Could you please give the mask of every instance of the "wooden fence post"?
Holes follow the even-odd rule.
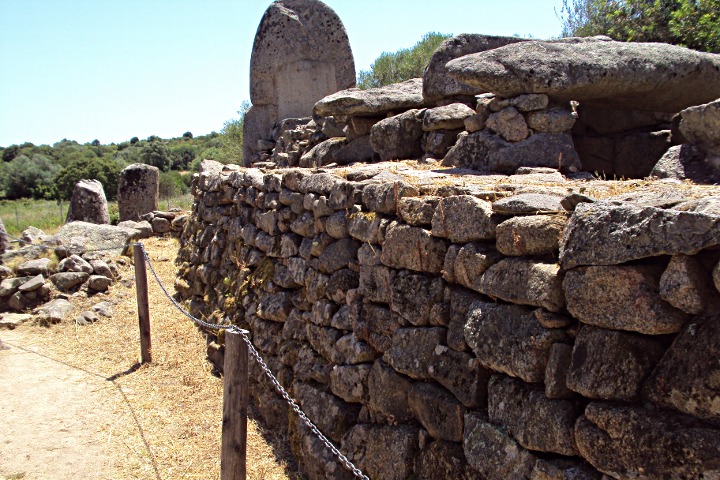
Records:
[[[221,480],[246,480],[246,447],[247,435],[248,385],[248,348],[240,334],[227,330],[225,337],[224,369],[224,386],[222,432],[221,463]]]
[[[143,247],[141,243],[134,243],[133,247],[135,276],[140,336],[141,358],[141,363],[149,363],[152,361],[151,354],[151,337],[149,308],[148,287],[145,261],[145,257],[143,253]]]

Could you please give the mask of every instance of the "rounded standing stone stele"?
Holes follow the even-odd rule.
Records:
[[[109,224],[110,220],[105,193],[102,184],[97,180],[92,180],[82,179],[75,185],[67,217],[66,222],[81,221],[98,224]]]
[[[158,209],[159,191],[159,170],[155,167],[143,164],[132,164],[121,171],[120,176],[118,190],[118,207],[121,222],[127,220],[140,221],[142,215],[154,211]]]

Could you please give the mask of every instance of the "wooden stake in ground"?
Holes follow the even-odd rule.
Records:
[[[149,306],[147,276],[146,272],[145,257],[143,251],[143,247],[141,243],[134,243],[133,247],[136,289],[136,295],[138,308],[138,312],[140,335],[141,357],[141,363],[149,363],[152,361],[151,352],[151,336]]]
[[[221,480],[246,480],[246,475],[247,412],[248,408],[248,348],[241,334],[228,329],[225,336],[224,384],[222,434],[221,461]]]

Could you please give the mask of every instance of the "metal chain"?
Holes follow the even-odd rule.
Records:
[[[271,371],[246,335],[245,331],[241,331],[240,334],[247,345],[250,353],[262,369],[273,385],[276,390],[286,401],[299,417],[306,425],[324,444],[337,458],[343,465],[347,469],[356,477],[363,480],[369,480],[369,478],[344,455],[334,445],[318,428],[307,416],[290,396]]]
[[[188,312],[171,296],[161,281],[153,266],[147,253],[142,243],[138,243],[140,246],[145,260],[163,293],[178,310],[195,323],[209,329],[220,330],[230,330],[236,327],[235,325],[223,325],[210,323],[197,318]]]
[[[227,325],[213,324],[196,318],[184,309],[169,293],[162,283],[152,264],[143,244],[139,243],[144,257],[157,283],[165,295],[173,304],[178,309],[187,317],[197,324],[210,329],[225,330],[229,333],[239,334],[247,346],[250,353],[269,379],[278,393],[283,397],[297,415],[306,425],[324,444],[338,459],[346,469],[352,472],[355,477],[364,480],[371,480],[344,455],[334,445],[317,427],[307,416],[290,396],[271,371],[254,346],[247,336],[249,331],[241,329],[236,325]]]

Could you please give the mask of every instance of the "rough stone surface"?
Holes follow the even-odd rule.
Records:
[[[59,262],[58,267],[58,271],[63,272],[84,272],[89,274],[93,273],[94,270],[91,264],[78,255],[74,254],[70,256],[65,258]]]
[[[469,195],[461,195],[440,199],[432,220],[432,235],[447,238],[454,243],[462,243],[495,238],[495,230],[500,220],[497,216],[493,216],[492,205],[488,202]]]
[[[487,383],[490,372],[481,366],[479,361],[468,353],[451,350],[443,346],[435,348],[434,354],[428,366],[428,372],[431,377],[451,392],[465,407],[480,407],[486,405],[487,395]]]
[[[551,348],[545,373],[545,397],[553,399],[568,398],[573,396],[573,392],[567,388],[566,382],[568,369],[569,369],[572,357],[572,346],[560,343],[556,343]]]
[[[691,143],[697,143],[707,147],[715,145],[720,145],[720,99],[708,103],[687,108],[680,113],[681,117],[679,128],[684,137]]]
[[[446,343],[446,329],[439,327],[431,328],[399,328],[393,336],[391,348],[385,353],[384,360],[395,370],[414,379],[429,379],[429,366],[437,346]]]
[[[567,221],[564,216],[553,216],[540,215],[536,216],[528,216],[514,217],[501,223],[496,230],[497,237],[496,244],[499,252],[507,256],[541,255],[556,254],[559,249],[559,243]]]
[[[662,43],[630,43],[610,41],[606,36],[557,42],[527,41],[484,52],[472,54],[450,61],[446,66],[450,74],[458,80],[505,97],[510,97],[526,93],[544,93],[559,102],[574,100],[584,103],[630,109],[658,111],[674,113],[690,106],[702,104],[720,97],[720,59],[716,56]]]
[[[408,401],[408,395],[413,383],[409,378],[398,373],[381,360],[377,360],[373,365],[368,377],[368,386],[369,400],[367,406],[371,413],[384,422],[404,422],[414,418],[410,409]]]
[[[399,199],[397,204],[400,215],[406,223],[412,226],[430,227],[434,213],[440,198],[435,196],[424,197],[404,197]]]
[[[118,191],[118,207],[121,222],[126,220],[139,221],[144,214],[158,210],[159,188],[159,172],[158,168],[144,164],[132,164],[121,171],[119,180]]]
[[[349,460],[361,468],[365,474],[372,478],[392,480],[405,480],[411,476],[415,458],[420,448],[419,429],[409,426],[401,426],[367,425],[363,424],[354,426],[344,437],[342,443],[342,451],[346,453]]]
[[[648,396],[653,402],[706,420],[720,426],[720,366],[717,361],[720,354],[720,315],[716,312],[694,318],[677,337],[654,371],[648,383]]]
[[[631,478],[644,479],[667,478],[688,479],[695,478],[712,479],[720,475],[720,467],[716,461],[720,456],[720,437],[716,429],[711,429],[686,417],[628,406],[613,406],[596,403],[590,403],[576,425],[576,439],[581,454],[595,467],[613,478]]]
[[[612,265],[652,256],[681,254],[694,254],[706,247],[720,243],[720,216],[686,211],[665,210],[651,207],[641,207],[630,205],[613,205],[601,202],[578,204],[565,231],[559,259],[563,268],[568,269],[581,265]]]
[[[495,248],[481,243],[468,243],[458,250],[457,254],[450,264],[444,268],[445,273],[452,268],[453,278],[449,280],[455,282],[468,288],[475,289],[479,288],[483,273],[490,267],[500,261],[503,257]],[[446,257],[446,264],[450,256],[449,253]]]
[[[379,156],[381,160],[409,159],[418,158],[422,155],[423,117],[423,110],[413,109],[392,117],[381,120],[372,127],[370,134],[370,143],[373,149]]]
[[[659,281],[660,296],[673,306],[689,314],[700,314],[706,307],[706,299],[714,297],[710,291],[709,277],[701,262],[695,257],[683,255],[675,255],[671,259]]]
[[[254,158],[258,151],[255,147],[258,140],[265,140],[274,123],[287,118],[308,117],[312,112],[314,103],[327,95],[355,85],[355,66],[346,30],[336,13],[324,3],[316,0],[281,0],[270,5],[262,17],[254,41],[250,67],[250,96],[253,112],[245,123],[244,136],[244,153],[249,154]]]
[[[528,126],[534,131],[540,133],[552,133],[550,134],[566,133],[572,128],[576,121],[576,117],[569,111],[562,108],[555,107],[547,110],[529,112],[526,118]]]
[[[415,187],[399,179],[398,181],[378,184],[371,184],[364,188],[362,194],[362,201],[369,211],[390,214],[396,214],[398,210],[398,206],[399,200],[405,197],[413,197],[419,195],[419,190]]]
[[[322,116],[380,116],[392,111],[398,111],[425,107],[425,101],[422,96],[422,79],[413,79],[403,82],[364,90],[353,88],[341,91],[327,96],[316,103],[314,107],[314,114]]]
[[[53,324],[62,322],[69,314],[73,310],[73,306],[69,301],[62,299],[55,299],[43,306],[36,315],[36,319],[40,322],[52,323]]]
[[[107,291],[112,281],[111,279],[105,276],[101,275],[91,275],[88,280],[88,288],[93,291],[98,292],[102,292]]]
[[[467,409],[450,393],[436,384],[417,382],[412,387],[408,395],[409,406],[418,420],[433,438],[448,441],[461,442],[463,438],[463,418]]]
[[[578,455],[574,437],[574,426],[577,419],[582,413],[581,405],[578,401],[564,400],[552,400],[545,397],[542,387],[538,385],[530,385],[518,380],[503,376],[492,376],[488,386],[488,411],[489,419],[493,424],[500,425],[524,447],[533,451],[552,452],[569,456]]]
[[[515,107],[509,107],[490,115],[486,122],[486,126],[495,133],[505,140],[511,142],[518,142],[528,137],[530,133],[530,131],[523,115]]]
[[[89,274],[84,272],[61,272],[50,276],[49,278],[51,281],[59,290],[64,291],[72,290],[85,282],[89,278]]]
[[[29,260],[20,264],[15,271],[18,276],[32,276],[40,274],[47,274],[52,263],[49,258],[41,258],[39,259]]]
[[[518,37],[510,37],[492,36],[477,34],[459,34],[443,41],[433,54],[423,77],[423,95],[429,102],[436,102],[444,98],[468,96],[473,96],[483,91],[464,83],[458,81],[449,75],[445,65],[451,60],[473,53],[489,50],[525,40]]]
[[[303,383],[294,383],[293,390],[302,409],[321,431],[335,442],[340,442],[342,435],[356,423],[359,410],[359,406],[346,403],[333,395]]]
[[[335,366],[330,375],[330,388],[333,393],[347,402],[356,403],[360,403],[367,400],[368,396],[368,388],[367,381],[372,365],[368,364],[350,365]]]
[[[420,452],[415,463],[415,471],[417,478],[429,480],[445,480],[449,479],[460,480],[472,480],[477,477],[468,464],[462,446],[456,443],[441,441],[434,441]]]
[[[8,248],[10,239],[7,233],[7,231],[1,219],[0,221],[0,255],[4,254]]]
[[[454,103],[449,105],[437,107],[426,110],[423,119],[423,130],[425,131],[462,129],[466,118],[475,114],[473,109],[462,103]]]
[[[562,212],[563,208],[561,204],[562,197],[555,195],[535,193],[520,193],[522,194],[513,195],[493,202],[492,207],[493,211],[500,214],[513,215],[523,215],[546,214]]]
[[[629,333],[584,326],[578,333],[566,382],[568,388],[588,398],[631,401],[636,400],[642,385],[664,352],[664,348],[660,342],[649,337]]]
[[[479,413],[466,413],[465,418],[465,426],[463,448],[469,464],[487,480],[525,479],[529,478],[536,460],[535,456],[523,448],[503,431],[489,423]]]
[[[720,178],[720,171],[712,167],[704,161],[706,154],[693,145],[689,144],[683,144],[670,147],[655,165],[650,172],[649,176],[662,179],[691,180],[698,183],[706,183],[717,182]]]
[[[442,166],[451,166],[467,168],[471,168],[475,170],[488,172],[493,170],[490,164],[488,158],[494,153],[510,146],[510,144],[497,135],[491,133],[485,130],[476,132],[470,133],[463,132],[459,134],[456,144],[450,149],[442,161]]]
[[[686,314],[663,300],[659,291],[660,276],[662,271],[655,266],[631,265],[621,266],[595,266],[575,268],[567,272],[563,284],[568,309],[574,317],[587,324],[605,328],[638,332],[653,335],[678,332],[688,318]]]
[[[518,304],[542,307],[552,312],[558,312],[564,307],[565,301],[562,288],[563,274],[557,264],[535,262],[524,258],[506,258],[491,266],[484,272],[479,282],[475,282],[474,287],[479,292],[492,297]]]
[[[0,328],[13,329],[22,324],[32,320],[33,315],[29,314],[11,313],[4,313],[0,318]]]
[[[110,219],[105,194],[102,184],[97,180],[90,180],[82,179],[75,185],[68,212],[66,222],[81,221],[99,224],[110,224]]]
[[[410,270],[433,273],[439,273],[443,267],[447,245],[444,240],[435,238],[428,231],[421,228],[398,224],[393,224],[388,228],[381,256],[382,263],[390,267],[399,268],[405,268]]]
[[[486,159],[486,169],[493,172],[511,174],[521,167],[549,167],[564,171],[580,171],[583,167],[570,135],[565,134],[537,133],[528,138],[490,153]]]
[[[554,343],[568,341],[567,333],[561,330],[543,328],[534,317],[531,310],[515,305],[502,305],[477,301],[473,304],[468,313],[464,331],[465,340],[483,366],[492,370],[505,373],[531,383],[543,382],[550,351]]]

